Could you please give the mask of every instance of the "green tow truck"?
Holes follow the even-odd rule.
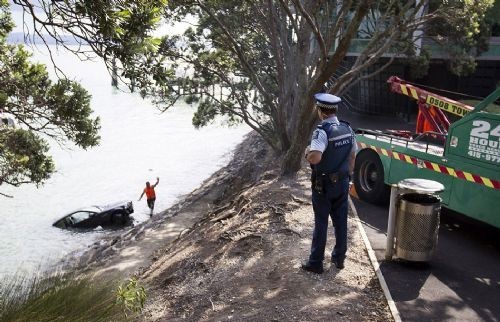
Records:
[[[500,87],[474,107],[431,93],[393,76],[388,80],[392,91],[410,96],[418,101],[419,111],[416,134],[405,131],[378,131],[358,129],[356,135],[358,146],[353,179],[357,195],[364,201],[381,204],[387,202],[390,192],[390,185],[408,178],[421,178],[439,182],[445,186],[445,190],[440,195],[443,206],[469,217],[486,223],[500,229],[500,108],[493,104],[500,96]],[[455,122],[450,123],[443,112],[454,114]]]

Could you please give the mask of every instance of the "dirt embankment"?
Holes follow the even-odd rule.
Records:
[[[237,148],[233,161],[226,167],[217,172],[198,189],[186,197],[183,201],[149,222],[95,246],[81,259],[81,264],[98,273],[136,274],[148,287],[149,298],[142,319],[146,321],[332,321],[340,320],[361,321],[391,321],[392,316],[369,260],[366,250],[352,214],[349,220],[349,247],[345,270],[339,270],[326,262],[324,274],[318,275],[301,271],[300,264],[309,254],[313,223],[312,207],[310,203],[309,170],[306,164],[295,178],[280,178],[276,160],[257,136],[251,135]],[[330,229],[327,249],[332,250],[334,238]]]

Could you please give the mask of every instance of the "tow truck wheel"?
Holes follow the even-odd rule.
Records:
[[[353,179],[356,191],[360,198],[365,201],[376,204],[385,204],[389,201],[390,189],[384,182],[384,169],[379,157],[377,154],[370,150],[366,150],[358,153],[355,160],[354,177]]]

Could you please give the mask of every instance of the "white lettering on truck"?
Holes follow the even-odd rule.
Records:
[[[496,128],[491,129],[491,125],[488,121],[480,120],[474,120],[472,124],[472,128],[470,133],[470,137],[468,151],[468,156],[478,159],[494,163],[500,163],[500,151],[499,147],[500,137],[500,124],[495,127]]]

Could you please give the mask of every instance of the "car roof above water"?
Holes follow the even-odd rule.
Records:
[[[125,201],[114,202],[106,205],[102,205],[98,206],[99,205],[94,205],[77,209],[76,209],[69,213],[67,214],[71,214],[82,211],[94,212],[98,213],[117,207],[127,205],[129,201],[123,200]]]
[[[74,212],[82,211],[95,212],[99,212],[103,211],[103,207],[97,206],[88,206],[90,207],[86,207],[79,209],[75,210]]]
[[[101,210],[105,210],[113,208],[120,206],[125,206],[131,201],[124,200],[122,201],[114,202],[112,203],[100,206],[94,206],[100,208]]]

